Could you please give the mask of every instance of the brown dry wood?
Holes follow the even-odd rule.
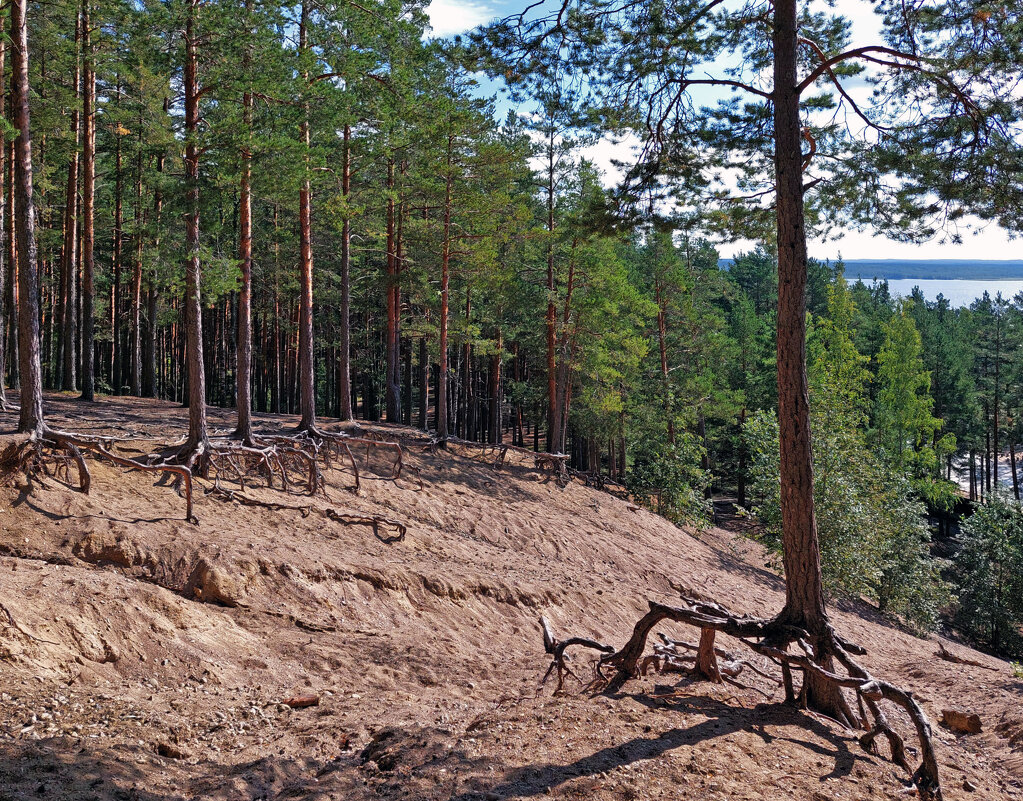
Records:
[[[998,669],[974,660],[959,656],[946,649],[943,643],[939,640],[938,643],[938,651],[937,655],[942,659],[955,664],[959,664],[977,667],[995,672],[999,671]]]
[[[541,686],[545,683],[552,673],[557,669],[558,679],[557,692],[563,689],[565,675],[571,675],[577,678],[572,670],[566,664],[567,659],[566,650],[570,647],[583,647],[599,651],[605,654],[614,654],[614,646],[603,644],[589,638],[573,637],[563,640],[557,640],[549,623],[545,616],[540,616],[540,624],[542,629],[545,652],[552,656],[552,661],[541,682]]]
[[[806,706],[806,687],[811,680],[840,694],[843,689],[855,692],[862,719],[858,722],[869,730],[859,739],[863,748],[870,748],[878,735],[884,734],[890,745],[893,761],[911,772],[921,798],[941,801],[942,795],[937,761],[933,746],[930,722],[911,693],[874,677],[851,657],[850,652],[862,653],[864,649],[852,646],[827,627],[823,650],[813,648],[808,631],[783,620],[734,615],[717,603],[682,596],[682,606],[670,606],[654,601],[649,601],[649,611],[636,624],[629,640],[617,651],[588,638],[572,638],[557,642],[543,617],[544,650],[555,658],[544,679],[557,667],[559,674],[559,690],[564,671],[564,651],[571,643],[605,652],[595,665],[596,678],[589,688],[616,692],[630,679],[640,674],[647,663],[643,656],[648,636],[657,625],[668,620],[730,635],[757,653],[767,657],[781,666],[787,701],[795,700],[791,673],[793,668],[801,670],[804,678],[799,700]],[[921,763],[915,770],[911,770],[902,738],[891,726],[880,705],[882,700],[900,707],[913,723],[920,745]],[[713,661],[716,656],[713,640],[703,634],[698,654]],[[821,665],[823,655],[836,660],[847,671],[845,676]],[[605,668],[615,669],[614,675],[604,675]],[[798,652],[789,652],[791,645],[797,646]],[[866,711],[874,720],[868,725]]]
[[[375,536],[387,543],[403,541],[407,534],[407,527],[399,521],[378,516],[346,514],[329,507],[323,508],[310,505],[300,505],[261,500],[240,492],[214,486],[207,491],[230,501],[246,506],[265,508],[274,511],[286,510],[299,512],[304,518],[315,512],[319,513],[331,520],[347,526],[366,526],[372,528]],[[381,536],[381,530],[385,528],[390,528],[398,533],[391,536]]]
[[[319,705],[320,701],[319,696],[313,695],[303,695],[287,698],[282,701],[283,704],[294,709],[306,708]]]

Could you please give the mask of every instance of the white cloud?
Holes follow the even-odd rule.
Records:
[[[605,136],[580,151],[580,155],[590,160],[602,173],[604,187],[610,187],[616,185],[624,176],[624,171],[620,164],[631,165],[635,160],[641,141],[636,135],[630,133],[623,138],[615,139]]]
[[[972,230],[962,229],[962,243],[943,242],[940,236],[924,243],[910,243],[896,242],[868,231],[844,231],[826,239],[809,239],[808,244],[809,255],[819,259],[835,259],[840,255],[845,259],[868,259],[875,260],[896,259],[919,260],[953,259],[974,260],[1019,260],[1022,248],[1019,240],[1010,239],[1009,233],[993,224],[985,226],[979,220],[968,220],[973,226]],[[732,240],[718,244],[719,256],[729,258],[752,249],[757,244],[747,240]]]
[[[487,5],[476,3],[471,0],[433,0],[426,10],[428,14],[433,36],[442,38],[466,32],[490,21],[495,18],[496,14],[494,10]]]

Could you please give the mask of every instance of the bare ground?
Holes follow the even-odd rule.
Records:
[[[360,455],[365,481],[355,496],[348,473],[330,472],[329,502],[263,490],[251,494],[313,509],[271,511],[200,496],[197,526],[186,522],[183,500],[165,483],[92,461],[93,491],[87,497],[53,480],[0,491],[0,604],[0,676],[0,799],[454,799],[468,801],[546,797],[588,799],[878,799],[913,796],[903,771],[858,746],[855,732],[781,704],[782,690],[770,680],[743,673],[744,688],[695,682],[673,673],[632,680],[618,695],[589,697],[571,683],[562,697],[538,685],[547,667],[537,620],[547,614],[559,635],[589,635],[620,646],[651,598],[669,602],[682,590],[724,602],[735,610],[768,615],[782,605],[781,583],[757,547],[722,530],[687,532],[618,498],[575,484],[542,483],[528,458],[513,455],[499,472],[466,449],[434,453],[412,444],[409,457],[424,480],[381,481],[386,466]],[[853,605],[835,612],[840,632],[869,649],[865,662],[872,672],[912,688],[934,723],[948,706],[981,714],[983,733],[959,737],[935,726],[947,799],[1023,799],[1023,686],[1005,663],[951,644],[950,650],[993,669],[941,661],[935,641],[918,639],[885,622],[866,605]],[[184,431],[185,411],[170,403],[112,398],[88,406],[57,395],[48,398],[51,424],[73,430],[155,439],[123,448],[153,449]],[[405,522],[409,535],[399,543],[361,526],[342,526],[323,513],[330,503],[340,511],[384,516]],[[293,419],[263,415],[256,422],[263,431],[282,431]],[[231,411],[212,409],[211,424],[231,428]],[[293,709],[282,701],[315,695],[318,705]]]

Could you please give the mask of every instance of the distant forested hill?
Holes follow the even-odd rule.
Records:
[[[980,280],[1023,279],[1023,260],[960,260],[954,259],[932,260],[853,260],[845,260],[847,278],[880,279],[957,279]],[[725,270],[731,265],[732,259],[720,259],[720,266]]]

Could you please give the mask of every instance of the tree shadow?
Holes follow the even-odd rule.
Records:
[[[340,766],[355,764],[358,756],[350,753],[333,760],[268,756],[234,763],[159,756],[153,745],[117,743],[102,744],[62,737],[38,740],[22,740],[0,744],[0,799],[41,798],[81,799],[91,801],[197,801],[210,798],[226,799],[325,798],[327,788],[323,779]]]
[[[781,704],[762,703],[752,708],[734,707],[705,696],[652,695],[644,693],[609,695],[613,698],[629,698],[649,708],[703,716],[705,720],[685,728],[674,728],[649,737],[637,737],[617,745],[606,747],[568,764],[541,763],[514,769],[501,783],[486,787],[480,786],[452,797],[451,801],[477,801],[481,793],[505,797],[529,797],[546,795],[551,789],[579,777],[590,777],[644,760],[660,757],[679,748],[696,745],[743,731],[753,732],[768,744],[777,740],[788,741],[835,761],[830,772],[820,777],[820,781],[849,775],[857,761],[871,762],[870,757],[850,752],[848,741],[817,720],[797,709]],[[831,744],[830,748],[815,742],[769,734],[767,726],[799,726]]]

